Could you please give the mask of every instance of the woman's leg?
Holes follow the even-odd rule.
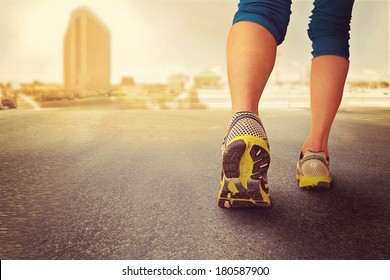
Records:
[[[315,0],[314,7],[308,32],[309,36],[312,41],[313,51],[313,56],[310,83],[311,111],[311,127],[310,132],[303,145],[301,154],[297,164],[297,177],[300,187],[330,187],[330,183],[332,179],[329,167],[329,151],[328,144],[331,127],[339,107],[342,98],[345,82],[349,67],[349,34],[352,9],[354,0]]]
[[[270,162],[268,141],[264,128],[258,115],[258,107],[260,98],[274,65],[276,53],[276,46],[283,41],[290,16],[290,0],[240,0],[239,9],[234,18],[234,22],[229,35],[227,45],[227,56],[229,84],[232,98],[232,109],[233,115],[223,144],[222,175],[218,198],[218,205],[223,208],[255,206],[270,206],[271,202],[268,195],[268,185],[267,172]]]
[[[232,99],[232,114],[242,111],[247,111],[258,115],[258,106],[260,98],[274,65],[276,54],[276,41],[270,32],[261,25],[251,22],[238,22],[232,26],[228,39],[227,46],[227,58],[229,85]]]
[[[313,51],[312,53],[314,57],[312,62],[310,87],[311,101],[311,112],[312,116],[310,133],[307,138],[302,148],[302,152],[311,151],[323,151],[327,158],[329,154],[328,145],[328,141],[331,128],[342,98],[345,82],[349,67],[349,34],[352,9],[354,0],[315,0],[308,32],[309,36],[312,41]]]
[[[327,158],[329,155],[328,144],[329,136],[332,124],[337,112],[342,98],[344,86],[349,66],[349,61],[343,57],[331,55],[324,55],[313,58],[311,70],[311,83],[310,87],[311,99],[311,130],[302,148],[303,153],[307,151],[324,152]]]
[[[232,110],[233,114],[240,111],[247,111],[258,115],[258,106],[260,98],[275,63],[276,51],[277,45],[281,44],[284,39],[289,21],[291,0],[241,0],[239,4],[239,9],[234,17],[233,25],[229,34],[227,44],[227,60],[229,84],[232,100]]]

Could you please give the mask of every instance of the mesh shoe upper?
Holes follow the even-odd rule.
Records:
[[[303,156],[302,153],[297,165],[297,170],[299,175],[314,177],[315,176],[330,176],[329,163],[329,162],[326,158],[324,153],[322,152],[316,152],[306,151]]]
[[[222,145],[222,153],[225,149],[227,144],[235,137],[239,136],[248,135],[258,137],[264,139],[268,143],[267,136],[265,130],[259,117],[253,113],[247,112],[239,112],[234,114],[228,127],[228,132],[226,136]]]

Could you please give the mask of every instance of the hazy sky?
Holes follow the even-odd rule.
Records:
[[[169,74],[185,71],[191,75],[205,69],[211,69],[225,74],[225,44],[227,35],[238,0],[86,0],[0,0],[0,82],[15,81],[13,82],[40,80],[44,82],[63,82],[63,38],[72,10],[81,6],[87,6],[107,25],[111,32],[111,81],[117,84],[122,76],[132,76],[139,82],[164,82]],[[363,78],[386,77],[388,69],[388,48],[389,42],[388,1],[357,0],[353,14],[351,38],[351,64],[350,79]],[[280,77],[286,79],[299,78],[300,73],[307,71],[311,56],[310,42],[306,33],[309,15],[312,8],[312,1],[293,1],[291,21],[285,43],[279,48],[278,69]]]

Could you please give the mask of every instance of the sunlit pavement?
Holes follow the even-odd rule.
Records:
[[[220,210],[216,203],[221,164],[220,146],[229,117],[229,110],[117,110],[109,109],[81,110],[73,108],[57,110],[5,110],[0,112],[0,259],[390,259],[390,161],[389,157],[390,115],[389,110],[343,110],[337,117],[331,137],[331,166],[334,176],[334,189],[323,192],[299,190],[295,180],[295,166],[299,150],[309,129],[310,114],[308,110],[296,109],[264,109],[261,114],[271,143],[270,187],[273,209]]]

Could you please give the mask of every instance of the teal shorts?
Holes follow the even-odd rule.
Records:
[[[349,36],[352,8],[355,0],[315,0],[308,31],[308,35],[312,43],[312,54],[314,58],[321,55],[336,55],[349,58]],[[274,37],[278,45],[282,43],[286,34],[291,12],[291,0],[240,0],[237,11],[233,20],[233,24],[242,21],[247,21],[256,23],[267,29]]]

